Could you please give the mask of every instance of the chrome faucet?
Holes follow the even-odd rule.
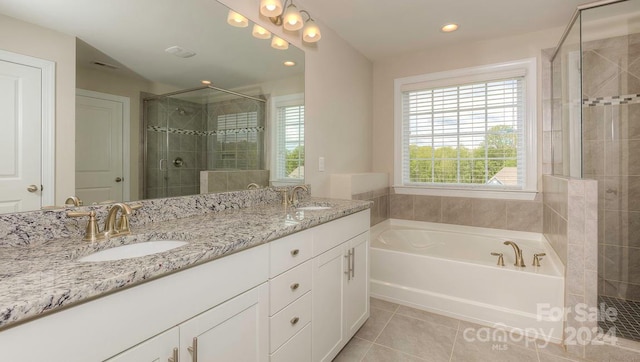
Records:
[[[526,266],[523,260],[522,251],[516,243],[512,241],[506,241],[505,240],[504,245],[510,245],[513,247],[515,254],[515,258],[516,260],[514,265],[518,267],[524,267]]]
[[[116,219],[118,211],[121,211],[122,217],[124,218],[123,220],[127,220],[127,216],[130,215],[133,211],[131,207],[123,203],[114,203],[111,207],[105,220],[105,223],[103,231],[105,236],[125,235],[131,232],[127,229],[117,228],[116,225]],[[122,220],[121,224],[123,224]]]
[[[258,184],[254,183],[249,183],[247,187],[247,189],[257,189],[261,187]]]
[[[308,188],[304,185],[297,185],[291,190],[291,194],[289,200],[289,204],[295,207],[298,203],[297,191],[300,190],[304,190],[302,191],[308,192]]]

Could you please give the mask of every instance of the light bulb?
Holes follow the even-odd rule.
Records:
[[[263,16],[270,17],[276,17],[282,14],[282,4],[280,0],[261,0],[260,5],[260,12]]]
[[[271,45],[273,48],[281,50],[285,50],[288,49],[288,43],[284,40],[274,35],[272,40]]]
[[[239,27],[243,28],[248,26],[248,19],[240,14],[237,13],[231,10],[230,9],[228,15],[227,20],[228,24],[235,27]]]
[[[256,24],[254,24],[252,32],[252,34],[255,38],[262,39],[268,39],[271,37],[271,33],[264,28]]]
[[[458,29],[458,25],[454,23],[452,23],[444,25],[441,29],[442,32],[452,32],[457,30]]]
[[[283,17],[283,26],[286,30],[293,31],[297,31],[303,27],[303,20],[301,15],[296,6],[292,4],[290,4],[285,11]]]
[[[319,28],[315,22],[311,19],[309,19],[305,24],[303,31],[303,40],[306,42],[313,43],[319,41],[321,38],[321,33]]]

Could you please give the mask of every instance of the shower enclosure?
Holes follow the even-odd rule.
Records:
[[[598,302],[617,309],[618,315],[615,321],[599,321],[605,331],[614,326],[618,337],[640,340],[640,0],[621,1],[602,1],[579,8],[561,43],[552,58],[551,71],[551,129],[550,136],[552,173],[556,175],[598,180]]]
[[[268,171],[258,172],[251,172],[251,177],[246,176],[249,170],[264,170],[265,136],[265,100],[260,97],[254,97],[210,86],[203,87],[154,96],[149,96],[143,99],[143,119],[144,125],[143,144],[145,148],[143,190],[144,198],[172,197],[210,192],[201,188],[201,171],[229,171],[214,173],[218,179],[223,178],[226,186],[228,178],[238,174],[239,184],[231,187],[235,189],[246,188],[247,183],[253,182],[263,186],[268,180]],[[220,181],[211,179],[209,183]]]

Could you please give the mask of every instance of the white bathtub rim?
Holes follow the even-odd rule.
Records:
[[[535,241],[541,241],[545,236],[541,233],[509,230],[505,229],[488,228],[484,227],[463,225],[431,222],[400,219],[387,219],[371,227],[371,237],[377,237],[381,230],[385,230],[390,226],[399,226],[405,228],[426,228],[434,230],[456,233],[472,233],[483,236],[510,237]]]

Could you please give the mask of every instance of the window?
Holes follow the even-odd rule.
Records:
[[[272,163],[272,180],[284,182],[292,182],[299,183],[304,180],[304,108],[302,95],[287,96],[279,97],[274,100],[275,116],[275,132],[273,140],[275,145]]]
[[[396,168],[394,180],[397,191],[411,193],[425,193],[448,195],[443,190],[457,190],[454,196],[479,196],[477,192],[510,192],[535,191],[535,90],[535,59],[523,61],[406,78],[396,80]],[[416,191],[430,189],[430,192]]]

